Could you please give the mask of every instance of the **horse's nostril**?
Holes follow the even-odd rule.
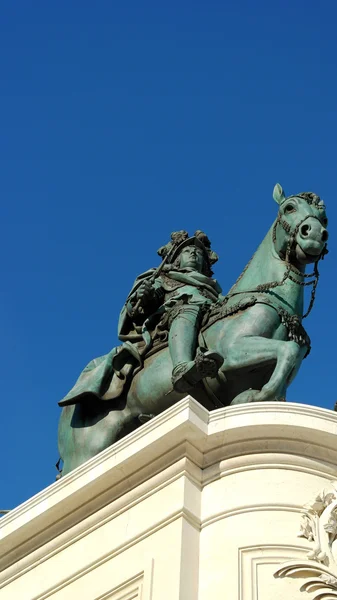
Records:
[[[303,224],[300,230],[301,234],[303,237],[307,237],[311,229],[311,226],[307,224]]]
[[[325,242],[327,241],[329,236],[327,231],[325,229],[322,234],[322,241]]]

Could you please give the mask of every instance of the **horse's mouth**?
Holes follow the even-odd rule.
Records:
[[[296,257],[299,263],[304,264],[309,264],[317,261],[321,254],[323,249],[320,244],[315,245],[310,247],[310,252],[298,244],[296,246]]]

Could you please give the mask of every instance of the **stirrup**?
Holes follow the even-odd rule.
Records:
[[[204,351],[198,348],[195,360],[178,365],[173,371],[172,376],[172,383],[174,390],[181,393],[186,392],[195,386],[198,382],[207,377],[216,377],[217,374],[220,367],[223,363],[223,357],[216,352],[210,350]]]

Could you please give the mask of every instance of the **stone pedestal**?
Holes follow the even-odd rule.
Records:
[[[150,600],[275,600],[313,598],[312,594],[299,591],[303,581],[293,577],[278,577],[273,575],[280,565],[291,560],[304,561],[313,544],[307,538],[297,538],[304,506],[337,476],[337,413],[305,405],[281,403],[260,403],[220,409],[210,413],[188,397],[20,506],[0,520],[0,600],[129,600],[133,599]]]

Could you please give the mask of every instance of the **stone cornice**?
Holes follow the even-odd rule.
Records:
[[[282,463],[289,468],[315,473],[329,479],[337,463],[337,413],[308,405],[284,403],[258,403],[220,409],[210,413],[189,396],[181,401],[157,417],[15,509],[0,521],[0,569],[6,569],[15,562],[22,560],[21,568],[30,568],[24,557],[30,553],[29,561],[40,560],[39,548],[44,545],[43,555],[48,554],[47,548],[57,533],[59,544],[66,544],[69,529],[79,523],[78,535],[85,535],[88,530],[111,516],[111,511],[125,510],[132,504],[184,475],[194,485],[200,488],[230,472],[248,471],[255,468],[282,468]],[[197,510],[188,517],[202,528],[202,520]],[[178,507],[167,519],[180,514]]]

